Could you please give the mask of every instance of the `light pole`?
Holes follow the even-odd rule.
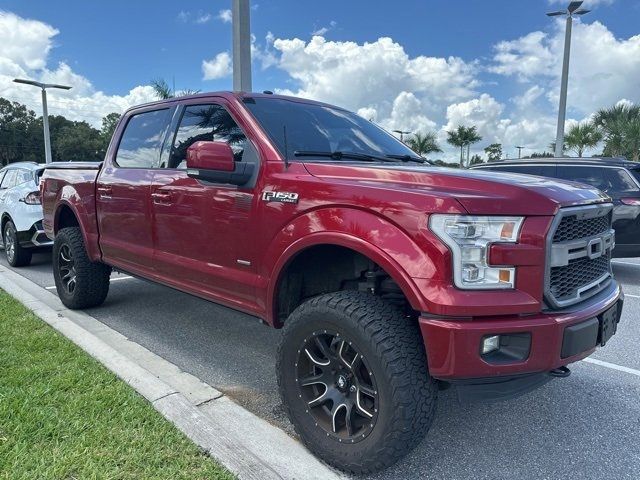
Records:
[[[521,153],[522,149],[526,148],[522,146],[517,146],[514,148],[518,149],[518,158],[520,159],[521,157]]]
[[[569,63],[572,26],[572,20],[574,15],[584,15],[591,10],[579,9],[584,1],[571,1],[566,10],[550,12],[546,15],[551,17],[560,16],[566,16],[566,25],[563,62],[559,106],[557,130],[555,149],[555,157],[563,157],[564,135],[564,129],[566,110]]]
[[[405,134],[406,135],[411,134],[411,132],[410,131],[394,130],[393,131],[394,133],[398,133],[400,136],[400,141],[404,143],[403,139]]]
[[[56,84],[48,84],[26,79],[14,79],[13,82],[35,86],[41,88],[43,109],[43,124],[44,134],[45,156],[45,160],[47,164],[51,163],[52,161],[49,126],[47,103],[47,99],[46,88],[56,88],[66,90],[70,89],[73,87]]]
[[[233,64],[233,87],[234,91],[252,92],[251,64],[251,46],[250,13],[250,0],[232,0]]]

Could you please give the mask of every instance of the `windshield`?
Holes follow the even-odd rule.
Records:
[[[281,153],[289,159],[294,159],[297,153],[306,152],[305,157],[314,157],[313,152],[337,152],[370,155],[381,157],[392,156],[419,158],[412,150],[381,128],[353,113],[334,107],[299,102],[277,98],[245,98],[244,103],[274,142]],[[326,161],[336,161],[355,160],[346,155],[330,157],[320,155],[316,156]]]

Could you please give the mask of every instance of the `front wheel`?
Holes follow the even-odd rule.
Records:
[[[16,228],[13,222],[9,220],[4,227],[3,240],[6,258],[8,263],[13,267],[18,267],[27,266],[31,263],[32,257],[32,251],[21,246],[17,234]]]
[[[281,397],[290,419],[306,446],[326,462],[345,471],[359,474],[377,471],[394,463],[419,443],[431,424],[435,414],[437,391],[435,382],[428,373],[424,348],[418,326],[391,305],[368,293],[346,291],[318,296],[306,302],[293,312],[285,324],[278,355],[277,373]]]
[[[63,304],[70,309],[83,309],[98,306],[104,302],[108,293],[111,268],[101,262],[92,262],[87,255],[82,233],[78,227],[62,228],[55,237],[52,257],[54,278],[57,292]]]

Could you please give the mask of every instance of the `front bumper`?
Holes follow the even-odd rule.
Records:
[[[612,280],[611,284],[604,290],[592,298],[564,310],[525,316],[504,316],[492,318],[454,319],[421,315],[419,322],[426,350],[430,374],[436,379],[448,381],[453,383],[475,379],[482,379],[483,384],[494,378],[496,383],[501,383],[507,377],[545,373],[579,360],[593,353],[597,345],[582,345],[579,350],[566,357],[566,341],[564,356],[562,351],[566,328],[585,322],[590,321],[618,303],[618,312],[622,310],[623,293],[616,281]],[[482,338],[493,335],[520,335],[530,335],[530,346],[526,358],[519,360],[490,363],[480,353]]]

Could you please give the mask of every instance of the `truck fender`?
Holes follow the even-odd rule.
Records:
[[[400,287],[413,308],[419,311],[426,311],[425,299],[412,278],[428,278],[435,273],[435,264],[429,257],[402,229],[380,216],[353,208],[328,208],[312,211],[300,216],[283,228],[270,244],[263,263],[264,270],[261,276],[267,279],[266,292],[268,322],[273,323],[276,318],[276,301],[277,289],[283,272],[287,266],[299,253],[308,248],[321,245],[333,245],[345,247],[364,255],[385,270]]]
[[[97,230],[93,232],[88,232],[86,227],[87,221],[91,225],[95,225],[95,214],[86,212],[82,206],[82,202],[70,202],[68,199],[73,197],[64,196],[64,191],[72,188],[66,185],[62,190],[61,194],[54,217],[54,224],[53,231],[55,235],[61,229],[67,225],[61,225],[61,221],[62,213],[68,209],[75,218],[77,225],[80,229],[82,234],[86,250],[90,260],[95,262],[101,260],[101,254],[98,247],[98,237]]]

